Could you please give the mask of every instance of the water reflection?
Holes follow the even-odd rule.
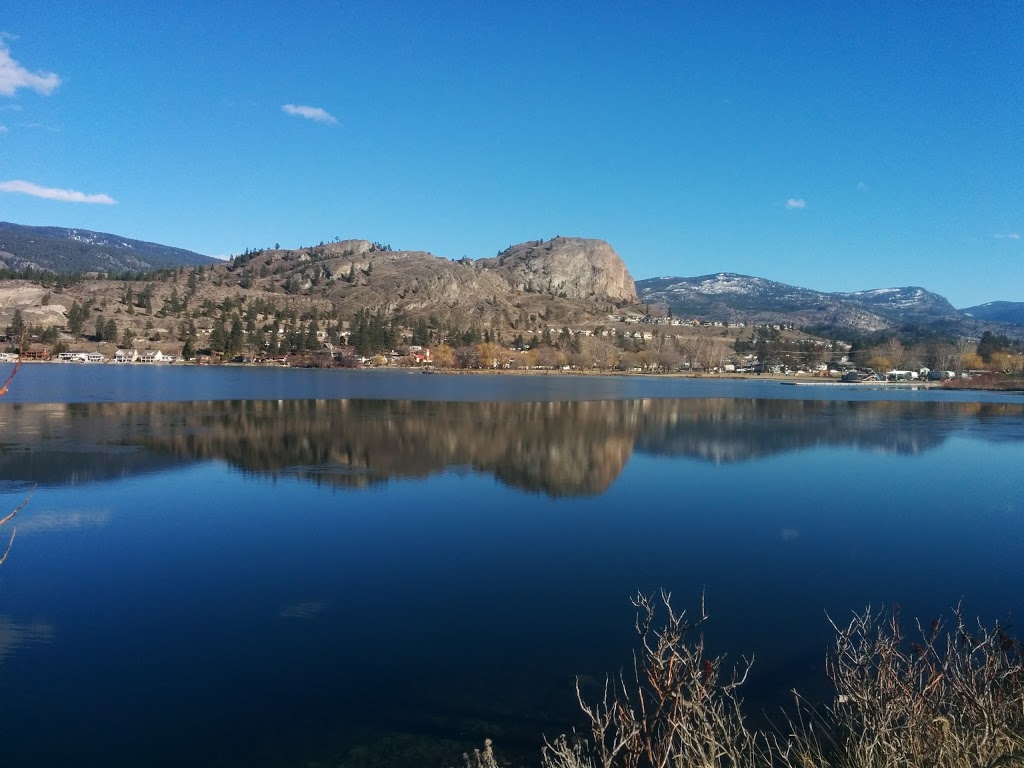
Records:
[[[955,433],[990,441],[1024,441],[1024,405],[980,403],[802,401],[716,398],[669,400],[659,399],[576,402],[443,402],[358,400],[250,401],[35,405],[9,405],[0,410],[0,477],[57,486],[118,479],[198,461],[221,460],[250,473],[294,477],[344,488],[362,488],[394,478],[424,477],[464,466],[516,488],[555,496],[596,495],[607,491],[634,452],[720,463],[751,461],[780,453],[826,446],[849,446],[865,450],[912,455],[937,447]]]
[[[53,627],[45,622],[18,622],[5,615],[0,615],[0,663],[4,660],[8,655],[27,645],[36,643],[47,642],[53,637]]]

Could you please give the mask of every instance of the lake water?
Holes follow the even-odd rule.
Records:
[[[4,764],[23,766],[447,766],[489,736],[505,754],[536,766],[541,740],[579,724],[573,680],[594,691],[605,674],[629,665],[634,644],[630,595],[668,588],[677,607],[696,608],[706,593],[708,641],[714,651],[757,656],[745,699],[755,717],[787,704],[789,689],[826,696],[822,664],[831,636],[825,613],[842,618],[867,605],[900,603],[905,615],[930,618],[962,599],[970,615],[1012,621],[1024,608],[1024,400],[1021,396],[632,377],[460,376],[365,372],[25,365],[0,407],[0,508],[11,509],[37,488],[17,520],[17,538],[0,574],[0,705]]]

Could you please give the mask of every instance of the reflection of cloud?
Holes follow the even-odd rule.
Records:
[[[322,601],[309,600],[296,603],[288,606],[281,610],[279,616],[286,619],[313,619],[319,616],[323,611],[326,604]]]
[[[792,542],[798,540],[800,537],[800,529],[784,528],[780,529],[780,537],[783,542]]]
[[[25,624],[19,624],[7,616],[0,615],[0,661],[19,647],[35,642],[46,642],[51,639],[53,632],[52,625],[40,622]]]
[[[20,516],[18,529],[22,534],[63,530],[74,530],[107,526],[113,518],[110,509],[82,509],[80,510],[66,510],[26,514],[23,521]]]

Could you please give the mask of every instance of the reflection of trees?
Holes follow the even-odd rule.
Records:
[[[1008,404],[802,401],[798,400],[669,399],[531,403],[513,402],[486,403],[373,400],[238,401],[230,402],[93,404],[53,406],[16,405],[0,411],[6,444],[0,447],[0,477],[70,484],[150,471],[194,460],[221,459],[250,472],[292,476],[354,489],[397,477],[424,477],[452,467],[472,467],[512,486],[557,496],[603,493],[616,478],[633,451],[722,462],[744,461],[787,451],[829,445],[911,454],[939,445],[950,433],[985,422],[985,439],[1023,439],[1024,407]]]
[[[202,458],[223,458],[248,470],[271,473],[283,473],[344,486],[360,487],[392,477],[420,477],[440,472],[451,466],[470,466],[480,472],[491,473],[510,485],[557,495],[602,493],[622,469],[631,451],[632,439],[626,439],[617,423],[617,409],[602,403],[437,403],[406,401],[346,400],[213,403],[193,405],[186,430],[153,430],[146,445],[180,455]]]
[[[984,436],[993,439],[1015,433],[1019,436],[1024,408],[1018,405],[986,403],[913,403],[893,401],[851,402],[808,400],[705,399],[695,400],[657,401],[660,407],[646,418],[637,438],[636,451],[661,455],[693,457],[720,463],[750,460],[779,453],[822,446],[846,446],[889,453],[916,454],[941,444],[953,430],[965,428],[970,421],[999,419],[1013,423],[1008,430],[993,431]]]

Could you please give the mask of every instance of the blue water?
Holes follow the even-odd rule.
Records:
[[[577,725],[574,677],[588,690],[630,662],[633,647],[631,593],[669,588],[677,605],[695,607],[706,593],[709,643],[715,651],[757,656],[746,698],[752,712],[776,712],[793,689],[826,696],[822,663],[831,636],[825,613],[841,618],[867,605],[901,603],[905,615],[929,618],[963,599],[969,613],[991,621],[1024,610],[1024,405],[1019,397],[989,396],[979,403],[930,391],[851,401],[814,387],[628,379],[438,376],[319,372],[25,366],[27,387],[0,402],[0,510],[14,507],[34,484],[9,559],[0,569],[0,682],[5,764],[23,766],[455,765],[461,752],[490,737],[507,753],[536,765],[541,738]],[[74,405],[60,402],[68,370],[83,372]],[[133,393],[114,375],[143,376]]]
[[[932,390],[897,390],[833,384],[785,386],[776,381],[630,376],[573,376],[558,374],[528,376],[439,374],[427,377],[418,371],[290,369],[274,367],[47,364],[28,364],[19,369],[17,384],[5,398],[5,402],[118,402],[250,399],[395,398],[438,401],[565,400],[601,400],[625,398],[750,397],[780,399],[895,400],[957,402],[991,401],[1024,403],[1024,395]],[[12,365],[0,363],[0,380],[5,379]]]

